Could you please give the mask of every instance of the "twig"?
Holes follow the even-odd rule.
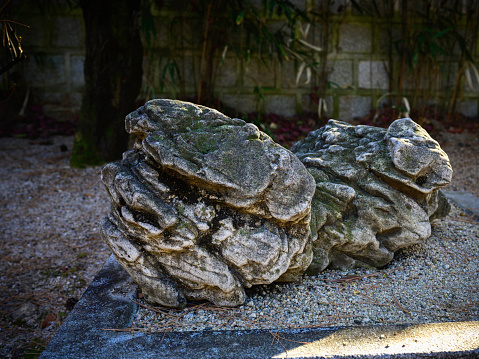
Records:
[[[272,346],[273,344],[275,339],[277,340],[278,344],[280,344],[283,348],[285,350],[287,357],[288,355],[287,349],[284,346],[280,341],[279,339],[279,335],[272,333],[274,332],[269,331],[269,333],[273,336],[273,340],[271,344]]]
[[[365,278],[377,276],[381,273],[372,273],[374,274],[362,275],[364,276],[354,275],[349,275],[336,279],[331,280],[327,280],[328,282],[335,283],[348,283],[354,281],[361,280]]]
[[[397,299],[394,293],[392,293],[394,301],[397,307],[400,309],[412,319],[414,319],[411,313],[402,306]]]
[[[269,330],[270,333],[279,341],[278,339],[282,339],[290,342],[302,344],[311,344],[311,342],[304,342],[292,340],[286,338],[281,336],[276,332],[277,333],[274,333]]]

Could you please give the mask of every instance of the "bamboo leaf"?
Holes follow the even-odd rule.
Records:
[[[473,69],[475,76],[476,82],[479,83],[479,72],[476,66],[471,62],[469,62],[469,66]]]
[[[221,62],[222,64],[225,60],[226,55],[229,47],[227,44],[224,48],[223,53],[222,51]]]
[[[239,13],[236,19],[236,24],[239,25],[243,22],[243,19],[245,14],[244,10],[240,12],[240,15]]]
[[[404,115],[405,117],[409,117],[410,109],[410,105],[408,99],[405,97],[402,98],[402,99],[405,107],[407,111]]]
[[[306,80],[305,84],[309,84],[311,81],[312,75],[312,71],[310,67],[309,66],[306,70],[307,79]]]
[[[281,43],[279,43],[276,39],[276,45],[280,52],[286,60],[289,60],[289,58],[284,49]]]
[[[453,28],[449,27],[433,36],[433,38],[437,39],[438,38],[451,31],[452,29]]]
[[[296,40],[305,46],[313,50],[318,52],[322,52],[323,50],[323,48],[313,45],[301,39]]]
[[[470,69],[467,65],[464,71],[465,77],[466,77],[466,81],[468,85],[472,92],[473,90],[474,92],[474,87],[472,81],[471,75],[470,73]]]
[[[333,85],[338,88],[343,88],[337,83],[332,81],[328,81],[328,88],[331,89],[331,85]]]
[[[296,85],[298,85],[302,74],[306,66],[306,62],[302,62],[298,70],[296,78]]]
[[[324,98],[319,98],[318,103],[318,116],[321,120],[323,113],[323,109],[325,113],[326,111],[327,113],[327,108],[326,103]]]

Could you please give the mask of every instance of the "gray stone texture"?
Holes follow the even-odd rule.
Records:
[[[328,65],[332,65],[329,80],[349,90],[337,89],[333,86],[328,92],[337,98],[337,111],[334,115],[347,120],[363,115],[371,109],[362,109],[371,104],[366,100],[352,100],[350,96],[378,97],[377,90],[387,91],[387,78],[382,67],[374,62],[387,61],[388,48],[391,42],[382,25],[372,28],[365,16],[350,10],[351,3],[345,0],[330,1],[330,9],[333,14],[340,11],[342,17],[347,9],[349,15],[346,21],[340,21],[340,28],[332,30]],[[180,95],[194,95],[198,88],[198,77],[201,58],[201,48],[203,33],[196,28],[199,22],[195,14],[187,14],[193,21],[176,21],[177,13],[151,3],[150,9],[155,21],[156,34],[150,38],[150,45],[156,55],[145,59],[145,86],[152,86],[156,97],[163,93],[172,99]],[[22,38],[22,45],[32,62],[37,55],[50,54],[64,58],[66,73],[46,70],[46,74],[40,74],[45,68],[28,69],[33,65],[26,65],[25,81],[32,87],[56,86],[55,90],[66,93],[80,90],[83,85],[80,60],[76,58],[71,58],[71,72],[69,68],[69,57],[80,55],[84,50],[84,37],[83,22],[79,10],[70,11],[64,7],[47,19],[37,8],[27,8],[16,15],[16,20],[31,27],[16,26],[18,33]],[[298,93],[296,110],[307,111],[302,100],[310,91],[312,84],[304,84],[305,74],[297,87],[295,79],[299,64],[288,61],[268,67],[259,67],[256,57],[252,55],[251,64],[238,64],[220,68],[215,95],[219,99],[240,90],[242,95],[253,92],[256,86],[276,88],[269,94],[290,96],[292,88]],[[443,56],[438,56],[437,76],[429,82],[424,75],[427,71],[421,72],[420,76],[406,75],[403,90],[413,90],[418,82],[419,88],[427,91],[427,86],[438,93],[433,96],[444,99],[453,91],[459,67],[457,63],[447,64]],[[168,55],[176,60],[184,83],[167,81],[162,89],[160,82]],[[464,114],[474,116],[478,85],[473,75],[474,91],[464,81],[465,91],[464,100],[469,103],[464,106]],[[306,39],[311,43],[320,47],[323,43],[322,24],[316,23],[311,28]],[[285,22],[276,17],[267,24],[271,29],[279,29]],[[392,24],[393,42],[400,38],[400,25]],[[236,107],[241,112],[257,109],[256,104],[247,106],[248,110]],[[366,63],[374,58],[372,73]],[[234,49],[230,48],[226,56],[234,58]],[[240,44],[240,37],[235,35],[233,41]]]
[[[276,95],[264,95],[264,113],[270,113],[281,114],[285,116],[293,116],[296,112],[296,96]]]
[[[73,55],[71,58],[70,77],[72,86],[76,87],[80,87],[84,86],[85,82],[84,77],[84,56]]]
[[[83,22],[81,17],[57,17],[53,23],[53,28],[51,41],[51,45],[55,47],[74,47],[78,48],[84,46],[84,41]]]
[[[249,64],[245,64],[244,71],[243,86],[251,87],[253,88],[257,86],[271,87],[275,87],[275,77],[274,64],[270,64],[267,66],[261,63],[257,60],[252,60]]]
[[[363,96],[341,96],[339,103],[339,118],[343,120],[348,121],[352,120],[356,117],[361,117],[365,115],[370,111],[371,105],[371,98]]]
[[[360,88],[372,89],[376,89],[387,90],[389,87],[389,81],[384,62],[380,61],[359,61],[358,84]]]
[[[219,87],[229,87],[236,86],[237,82],[236,69],[236,59],[232,57],[226,57],[223,63],[219,65],[218,70],[217,76],[215,84]]]
[[[466,116],[471,117],[478,117],[479,115],[478,106],[478,102],[476,101],[463,101],[460,108],[460,112]]]
[[[252,94],[244,94],[226,93],[222,95],[221,100],[224,104],[238,110],[242,113],[247,114],[253,112],[258,112],[258,102],[256,96]]]
[[[130,330],[134,320],[138,315],[138,305],[137,288],[126,271],[111,256],[66,320],[40,355],[40,359],[90,358],[105,359],[155,359],[159,358],[178,359],[204,359],[271,358],[286,357],[291,359],[328,357],[333,358],[404,359],[421,358],[442,359],[477,358],[479,354],[479,321],[414,324],[385,324],[370,326],[308,328],[248,330],[194,330],[185,332]]]
[[[444,195],[452,202],[463,209],[467,213],[473,217],[477,221],[479,221],[479,199],[470,193],[465,191],[444,191]]]
[[[283,61],[279,68],[280,68],[281,78],[281,88],[286,89],[296,88],[302,84],[304,84],[306,78],[304,72],[298,84],[296,84],[296,77],[298,69],[299,64],[297,64],[293,61]]]
[[[312,261],[309,239],[310,206],[314,190],[314,180],[296,156],[273,141],[253,125],[238,119],[231,119],[214,110],[184,102],[168,100],[152,100],[126,118],[126,130],[137,138],[134,148],[124,154],[122,162],[106,165],[102,172],[102,179],[108,190],[112,203],[112,212],[101,222],[102,237],[112,250],[116,258],[142,288],[147,299],[151,302],[174,307],[184,307],[187,299],[208,300],[218,305],[233,306],[241,304],[245,301],[244,287],[276,281],[290,281],[298,279]]]
[[[340,40],[340,47],[342,52],[365,53],[370,53],[372,46],[372,37],[371,26],[367,23],[362,24],[346,24],[342,25],[341,29]]]
[[[150,32],[149,41],[149,46],[152,48],[167,48],[169,44],[169,26],[170,26],[168,18],[162,17],[155,17],[154,22],[155,29],[156,33],[152,34]],[[154,8],[153,2],[150,8]],[[145,41],[146,39],[146,33],[145,35]],[[174,35],[176,33],[173,33],[173,37]]]
[[[353,68],[353,62],[349,60],[345,60],[341,61],[335,61],[330,64],[330,68],[329,81],[333,82],[343,88],[351,87],[354,85]]]
[[[316,181],[316,189],[312,205],[311,232],[313,247],[313,261],[307,272],[314,275],[328,267],[343,269],[359,266],[381,267],[390,262],[398,249],[421,242],[431,235],[430,220],[447,215],[450,208],[449,203],[438,189],[450,183],[452,176],[452,169],[447,156],[425,130],[409,118],[394,121],[387,130],[368,126],[353,126],[344,122],[332,120],[324,127],[309,134],[306,139],[297,143],[292,150],[303,162]]]
[[[41,87],[45,86],[66,85],[65,55],[48,55],[48,54],[29,59],[25,69],[25,77],[29,79],[29,85]]]
[[[124,153],[123,160],[103,167],[102,178],[111,199],[111,213],[101,222],[101,235],[118,261],[141,287],[148,301],[171,307],[184,307],[187,300],[208,300],[218,305],[231,306],[242,304],[245,299],[244,287],[276,281],[295,281],[306,271],[314,275],[328,267],[383,266],[391,261],[396,250],[424,240],[431,234],[430,220],[447,215],[450,208],[446,198],[437,190],[451,182],[452,170],[447,156],[425,130],[409,119],[396,120],[387,130],[368,126],[353,126],[345,122],[330,120],[326,126],[313,132],[293,147],[293,153],[276,144],[255,126],[238,119],[232,119],[212,109],[174,100],[152,100],[126,117],[126,131],[137,138],[133,149]]]

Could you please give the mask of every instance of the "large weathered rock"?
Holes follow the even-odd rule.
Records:
[[[447,156],[425,130],[410,119],[402,119],[394,122],[387,130],[368,126],[353,126],[343,122],[332,120],[324,127],[309,134],[306,139],[297,143],[292,150],[305,165],[316,180],[316,189],[312,205],[311,230],[314,258],[308,272],[312,274],[317,273],[328,267],[344,268],[366,265],[380,267],[388,263],[396,250],[420,242],[431,235],[430,220],[448,213],[449,205],[446,199],[437,189],[451,182],[452,170]]]
[[[147,300],[167,306],[183,307],[188,299],[205,299],[219,305],[234,306],[245,302],[244,287],[276,281],[294,281],[306,271],[313,274],[328,267],[345,268],[364,265],[380,267],[390,262],[396,250],[426,239],[431,233],[430,220],[448,214],[448,202],[437,189],[450,183],[452,172],[447,156],[427,133],[410,119],[397,120],[387,130],[366,126],[355,126],[333,120],[294,146],[293,153],[276,144],[253,125],[237,119],[231,119],[212,109],[172,100],[152,100],[126,118],[126,130],[137,137],[134,148],[124,154],[122,162],[106,165],[101,175],[112,200],[112,212],[101,223],[102,237],[112,250],[115,256],[142,288]]]
[[[112,212],[101,223],[102,237],[110,247],[117,259],[140,285],[149,301],[167,306],[180,307],[185,305],[187,299],[205,299],[219,305],[235,306],[244,302],[245,296],[243,287],[280,281],[295,281],[308,267],[312,259],[309,231],[310,211],[315,185],[314,180],[296,156],[273,141],[253,125],[237,119],[231,119],[214,110],[184,102],[165,100],[152,100],[126,118],[126,130],[137,137],[134,149],[125,153],[122,162],[107,165],[102,172],[102,179],[112,199]]]

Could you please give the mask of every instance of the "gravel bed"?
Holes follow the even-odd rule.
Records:
[[[109,200],[100,181],[100,168],[72,169],[68,164],[73,143],[73,137],[56,137],[51,139],[33,141],[15,138],[0,138],[0,256],[0,358],[36,357],[49,341],[110,255],[109,248],[100,240],[98,224],[109,208]]]
[[[73,143],[73,137],[57,137],[45,140],[32,140],[16,138],[0,138],[0,324],[0,358],[36,357],[47,344],[110,255],[110,251],[100,238],[97,225],[109,208],[109,200],[100,179],[100,168],[72,169],[68,164]],[[153,330],[182,330],[248,328],[291,326],[352,325],[392,322],[478,320],[477,263],[478,224],[456,210],[450,217],[434,224],[433,236],[423,244],[412,247],[400,253],[390,266],[381,270],[364,270],[345,272],[327,271],[316,277],[307,277],[295,284],[275,284],[254,288],[249,291],[247,305],[232,309],[213,307],[206,303],[197,304],[182,311],[154,308],[167,314],[156,313],[142,309],[135,325],[143,331],[154,325]],[[467,190],[479,198],[479,138],[475,135],[443,133],[435,136],[449,156],[454,170],[453,181],[447,190]]]
[[[133,330],[157,332],[172,331],[301,328],[346,325],[359,325],[401,323],[418,323],[479,320],[479,225],[455,208],[448,218],[434,221],[432,236],[425,242],[405,249],[397,253],[395,260],[384,269],[358,269],[347,271],[328,270],[316,276],[305,276],[301,281],[293,283],[264,285],[250,288],[245,305],[235,308],[223,308],[204,303],[190,306],[181,311],[158,307],[152,307],[142,300],[138,315],[132,326]]]

